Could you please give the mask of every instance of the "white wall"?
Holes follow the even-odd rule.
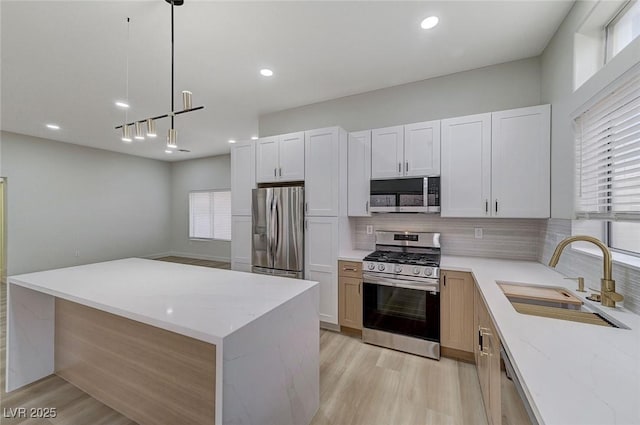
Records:
[[[170,244],[172,254],[190,257],[223,261],[230,261],[230,242],[218,240],[211,241],[189,240],[188,195],[190,191],[216,189],[230,189],[230,154],[212,157],[176,162],[171,164],[171,240]]]
[[[261,137],[271,135],[336,125],[341,126],[349,131],[354,131],[494,111],[540,104],[540,58],[530,58],[401,85],[277,112],[262,115],[259,119],[259,133]]]
[[[1,173],[7,177],[8,275],[135,256],[150,256],[167,252],[169,248],[170,202],[170,165],[162,162],[122,154],[1,131]]]
[[[640,61],[640,38],[635,40],[630,46],[615,57],[578,89],[574,93],[574,36],[597,2],[591,1],[576,2],[541,56],[542,88],[542,103],[552,103],[552,165],[552,183],[551,214],[553,218],[573,218],[574,184],[574,140],[570,117],[573,112],[630,68]]]

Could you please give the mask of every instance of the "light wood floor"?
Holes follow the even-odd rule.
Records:
[[[353,337],[322,330],[320,342],[320,360],[321,406],[313,421],[312,425],[438,425],[442,424],[483,425],[487,423],[483,408],[475,366],[444,358],[436,361],[365,344]],[[0,392],[0,415],[9,409],[18,407],[33,408],[56,407],[57,417],[52,419],[1,418],[2,425],[136,425],[132,421],[109,408],[55,375],[43,379],[26,387],[8,394],[4,393],[6,308],[6,285],[2,284],[0,288],[0,379],[2,388]]]

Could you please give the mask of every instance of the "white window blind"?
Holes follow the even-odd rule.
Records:
[[[206,192],[193,192],[189,193],[189,237],[193,239],[214,239],[231,240],[231,195],[230,191],[208,191]]]
[[[574,124],[576,151],[576,215],[583,218],[618,219],[640,220],[640,72],[635,71],[632,76],[608,92],[589,108],[575,119]]]

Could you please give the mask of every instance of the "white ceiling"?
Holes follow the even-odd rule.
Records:
[[[113,105],[115,100],[125,98],[127,45],[130,52],[129,91],[129,121],[166,113],[170,105],[170,6],[163,0],[137,1],[1,1],[1,129],[9,131],[163,160],[177,160],[228,153],[228,139],[247,140],[258,132],[258,118],[261,114],[475,68],[539,55],[571,7],[573,1],[360,1],[220,2],[189,0],[175,9],[176,105],[181,109],[180,90],[192,90],[195,105],[205,105],[206,109],[176,117],[180,148],[190,149],[191,153],[167,155],[164,151],[168,119],[158,122],[158,139],[124,144],[114,127],[124,121],[124,113]],[[431,31],[422,30],[419,25],[423,17],[438,15],[441,23]],[[260,67],[271,67],[276,75],[268,79],[257,74]],[[126,16],[131,18],[131,37],[127,44]],[[44,126],[52,121],[63,128],[54,132]]]

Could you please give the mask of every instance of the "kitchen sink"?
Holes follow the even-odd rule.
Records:
[[[545,286],[514,282],[508,282],[498,281],[497,283],[514,308],[518,313],[536,316],[616,328],[629,329],[628,327],[594,307],[585,305],[583,301],[565,288],[554,286]]]

